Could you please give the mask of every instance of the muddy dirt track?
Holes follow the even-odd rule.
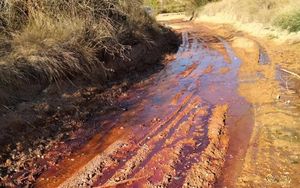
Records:
[[[210,28],[199,25],[196,27],[189,23],[175,23],[178,32],[182,32],[182,43],[177,53],[166,58],[164,69],[145,80],[135,85],[117,100],[124,110],[98,119],[96,124],[103,127],[107,130],[105,135],[96,135],[83,147],[70,156],[51,168],[40,177],[35,185],[37,187],[170,187],[202,187],[227,186],[231,187],[258,186],[292,187],[299,183],[299,175],[296,169],[299,167],[299,124],[299,90],[291,90],[288,94],[280,81],[285,75],[278,70],[264,46],[255,40],[242,36],[231,36],[225,33],[220,34]],[[289,85],[291,89],[298,87]]]

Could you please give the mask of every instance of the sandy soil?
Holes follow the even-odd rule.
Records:
[[[220,36],[226,37],[230,36],[233,48],[243,62],[239,71],[239,94],[245,98],[253,107],[254,126],[245,156],[238,159],[241,162],[237,162],[233,155],[229,154],[227,162],[225,165],[223,177],[221,177],[217,186],[238,187],[296,187],[300,184],[299,167],[300,147],[299,140],[300,128],[299,130],[300,120],[299,116],[300,110],[300,81],[297,76],[287,73],[286,70],[290,71],[299,75],[300,71],[300,57],[299,44],[292,45],[279,43],[268,39],[255,37],[250,35],[233,30],[231,26],[227,25],[218,25],[208,24],[211,29],[215,28]],[[229,152],[235,153],[234,150],[229,148]],[[259,55],[264,52],[266,55]]]

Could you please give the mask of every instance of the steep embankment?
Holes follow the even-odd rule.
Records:
[[[93,82],[105,84],[109,80],[118,78],[138,67],[144,67],[142,62],[137,64],[138,54],[154,48],[158,41],[171,31],[162,27],[143,11],[141,4],[134,0],[130,1],[115,1],[111,2],[106,0],[96,1],[75,1],[70,3],[62,0],[54,2],[44,1],[34,2],[23,0],[19,1],[3,1],[0,5],[0,84],[1,88],[0,97],[0,104],[9,105],[30,100],[32,96],[38,94],[52,84],[60,85],[65,82],[77,85],[82,81]]]

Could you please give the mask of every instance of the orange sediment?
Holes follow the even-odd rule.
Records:
[[[225,106],[217,106],[213,111],[208,127],[208,135],[209,143],[200,158],[199,163],[193,165],[188,174],[183,187],[213,187],[216,180],[220,175],[225,161],[225,156],[227,151],[229,138],[227,128],[225,124],[227,110],[229,106],[223,105]]]

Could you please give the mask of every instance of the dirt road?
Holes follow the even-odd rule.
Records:
[[[215,28],[183,22],[178,23],[174,22],[172,26],[182,33],[182,43],[177,54],[171,55],[165,59],[165,68],[161,71],[131,88],[118,99],[124,111],[111,114],[98,120],[97,125],[107,128],[105,134],[98,134],[82,148],[71,156],[54,166],[39,178],[36,187],[158,187],[200,187],[247,186],[251,185],[291,187],[299,182],[299,174],[296,173],[299,168],[299,113],[299,91],[292,80],[288,94],[280,81],[286,75],[278,69],[265,47],[254,39],[219,28],[217,32]]]

